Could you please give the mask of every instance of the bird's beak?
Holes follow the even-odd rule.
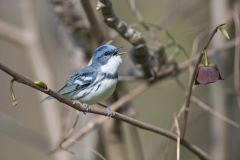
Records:
[[[117,50],[119,50],[123,48],[124,47],[121,46],[117,47]]]
[[[120,46],[120,47],[117,48],[117,52],[114,54],[115,56],[120,55],[122,55],[128,52],[119,52],[121,48],[124,48]]]
[[[118,55],[122,55],[127,53],[129,52],[122,52],[118,53]]]

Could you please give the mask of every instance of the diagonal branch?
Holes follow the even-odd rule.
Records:
[[[84,10],[85,10],[86,15],[88,18],[88,20],[91,26],[91,29],[92,33],[89,33],[95,35],[92,37],[96,38],[96,42],[99,44],[103,43],[107,38],[106,36],[107,36],[104,31],[104,27],[103,29],[104,23],[102,22],[101,24],[98,16],[97,18],[95,7],[94,9],[93,5],[93,1],[85,0],[81,0],[82,5]]]
[[[212,40],[214,36],[217,32],[220,27],[224,25],[225,24],[220,24],[222,25],[218,25],[213,31],[210,36],[210,37],[207,42],[205,46],[198,57],[195,65],[194,70],[191,77],[190,83],[188,89],[187,95],[185,103],[185,108],[183,122],[182,133],[181,137],[184,138],[187,128],[188,116],[189,114],[190,104],[192,93],[194,83],[195,79],[195,78],[197,74],[198,67],[201,62],[204,55],[204,51],[206,51],[208,49],[209,45]]]
[[[25,30],[21,29],[20,29],[9,24],[1,20],[0,21],[0,35],[4,38],[10,41],[14,41],[12,42],[19,44],[23,46],[26,46],[26,41]]]
[[[157,81],[174,76],[175,76],[185,71],[191,66],[195,64],[199,55],[199,53],[196,53],[197,56],[195,56],[181,63],[176,66],[172,65],[167,66],[164,70],[160,70],[156,75],[156,77],[155,81]],[[212,48],[208,50],[208,57],[212,57],[216,55],[217,54],[223,54],[227,52],[219,52],[221,51],[229,49],[233,47],[240,46],[240,37],[236,37],[236,38],[227,42],[223,45],[219,47],[215,48]],[[135,75],[126,75],[124,76],[119,76],[119,80],[122,81],[133,81],[140,80],[144,79],[144,77]]]
[[[108,112],[105,110],[101,108],[91,107],[93,108],[88,109],[73,101],[64,97],[53,91],[49,89],[45,89],[40,87],[30,80],[23,76],[10,69],[4,65],[0,63],[0,69],[11,76],[18,82],[28,86],[42,92],[47,94],[53,97],[59,101],[79,111],[93,113],[101,115],[108,116]],[[113,112],[113,114],[112,118],[131,124],[139,128],[153,132],[166,137],[175,141],[177,140],[177,135],[169,131],[150,124],[138,120],[124,115],[116,112]],[[209,160],[211,159],[208,154],[207,154],[198,147],[190,143],[184,139],[181,139],[181,144],[200,158],[204,160]]]
[[[73,140],[75,141],[70,140],[66,140],[63,144],[63,148],[67,148],[71,147],[74,143],[74,142],[79,140],[86,136],[87,134],[103,124],[103,123],[107,121],[108,119],[109,118],[105,117],[99,115],[86,124],[82,129],[71,137],[71,139],[75,139]],[[129,92],[129,93],[125,95],[115,102],[110,106],[111,110],[115,111],[122,107],[123,106],[128,102],[135,98],[135,97],[139,95],[147,89],[149,85],[148,84],[150,83],[142,82],[140,85],[133,90]]]

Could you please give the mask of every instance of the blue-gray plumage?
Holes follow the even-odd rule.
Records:
[[[79,70],[67,80],[65,84],[58,92],[60,94],[64,96],[74,100],[78,100],[85,104],[95,104],[101,101],[106,99],[113,94],[117,84],[117,80],[118,76],[117,72],[120,65],[122,61],[119,53],[119,49],[112,45],[107,44],[101,46],[97,48],[93,54],[91,61],[89,65]],[[45,99],[51,99],[49,97]]]

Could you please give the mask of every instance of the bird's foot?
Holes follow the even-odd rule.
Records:
[[[77,104],[82,105],[81,102],[80,102],[77,100],[71,100],[73,101],[73,105]]]
[[[83,110],[83,114],[87,114],[86,113],[87,111],[88,113],[90,108],[89,105],[81,103],[81,102],[77,100],[73,100],[73,103],[74,105],[77,104],[81,105],[86,111],[86,112],[84,111]]]
[[[115,114],[110,107],[107,107],[106,109],[107,115],[107,117],[111,118],[111,117],[115,116]]]
[[[87,113],[85,112],[89,112],[90,108],[91,107],[87,104],[82,104],[83,108],[87,111],[82,113],[85,114]]]

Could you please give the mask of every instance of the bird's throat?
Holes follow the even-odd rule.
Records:
[[[107,73],[116,74],[120,65],[122,62],[122,60],[120,56],[118,55],[119,56],[115,56],[110,59],[109,60],[106,64],[101,66],[100,69],[101,72]]]

